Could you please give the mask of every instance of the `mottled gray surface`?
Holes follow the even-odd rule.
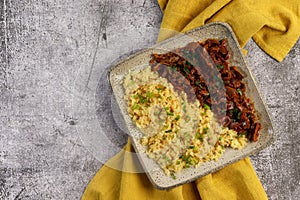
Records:
[[[0,101],[0,199],[79,199],[86,185],[100,167],[102,163],[93,156],[82,143],[80,136],[82,132],[77,128],[81,123],[80,119],[73,115],[72,109],[74,82],[80,80],[80,69],[86,69],[91,72],[95,69],[103,69],[113,60],[123,53],[154,44],[159,30],[162,14],[155,0],[145,1],[121,0],[117,1],[77,0],[27,0],[23,1],[1,0],[0,11],[0,88],[1,92]],[[247,59],[269,107],[279,139],[272,146],[251,158],[258,175],[270,199],[298,199],[300,194],[299,171],[300,161],[298,144],[300,143],[299,126],[299,117],[300,41],[296,45],[282,63],[276,62],[259,49],[254,42],[250,41],[246,47],[248,51]],[[117,135],[121,132],[116,129],[108,137],[118,146],[123,146],[126,137]],[[104,153],[108,155],[115,149],[106,149]]]

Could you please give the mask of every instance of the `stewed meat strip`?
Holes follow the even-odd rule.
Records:
[[[173,85],[175,90],[186,92],[189,101],[194,101],[198,99],[201,105],[211,107],[216,104],[214,112],[218,116],[223,116],[217,120],[225,126],[235,130],[240,134],[245,134],[250,140],[255,142],[258,140],[259,132],[261,128],[261,124],[257,122],[256,115],[252,101],[245,95],[246,91],[245,83],[242,81],[245,76],[237,66],[229,66],[228,60],[230,56],[229,50],[227,49],[228,43],[227,39],[218,40],[216,39],[208,39],[203,42],[193,42],[186,45],[185,47],[176,49],[174,51],[163,54],[153,54],[149,63],[153,71],[157,71],[159,75],[168,79]]]

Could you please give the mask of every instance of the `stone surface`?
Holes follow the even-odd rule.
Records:
[[[83,124],[73,111],[75,99],[80,98],[73,94],[78,81],[87,79],[81,79],[82,72],[90,73],[101,72],[115,59],[124,53],[155,44],[162,16],[161,12],[155,0],[148,1],[120,0],[109,1],[85,0],[27,0],[23,1],[1,0],[0,7],[0,119],[0,199],[79,199],[89,181],[102,165],[102,160],[96,158],[81,140]],[[300,196],[299,169],[300,161],[299,152],[299,124],[300,114],[299,110],[300,48],[299,40],[284,61],[279,63],[268,56],[251,40],[246,47],[248,51],[247,60],[269,108],[278,138],[274,144],[251,158],[258,175],[270,199],[296,199]],[[105,133],[115,146],[120,147],[126,142],[126,136],[120,135],[120,131],[108,125],[112,134]],[[103,154],[111,156],[117,149],[105,149]],[[100,84],[98,88],[103,96],[107,93]],[[107,98],[103,104],[109,107]],[[107,120],[113,123],[111,115]],[[100,111],[96,115],[101,117]]]

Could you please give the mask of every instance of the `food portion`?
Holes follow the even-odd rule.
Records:
[[[138,128],[144,133],[141,143],[147,147],[147,155],[158,163],[167,174],[173,174],[180,171],[184,168],[188,168],[193,166],[197,166],[205,161],[217,159],[222,155],[225,146],[229,146],[240,149],[246,145],[246,138],[238,136],[236,132],[227,128],[223,128],[215,121],[213,112],[207,107],[201,107],[198,99],[192,103],[187,100],[187,96],[184,92],[178,93],[174,91],[173,85],[164,78],[158,76],[158,73],[151,71],[151,67],[147,67],[146,69],[134,72],[129,72],[125,78],[124,82],[125,94],[125,99],[127,102],[129,115]]]
[[[132,120],[143,134],[140,143],[145,146],[148,157],[155,160],[167,174],[175,178],[175,174],[185,168],[196,167],[204,162],[219,159],[227,147],[241,149],[246,146],[248,140],[257,141],[258,133],[261,126],[256,120],[253,104],[245,95],[245,85],[242,81],[244,75],[235,67],[230,67],[227,61],[230,55],[226,47],[227,43],[225,39],[221,41],[210,39],[202,43],[198,42],[191,43],[184,47],[165,54],[153,54],[148,67],[134,71],[129,71],[124,80],[123,84],[125,91],[125,100],[127,104],[127,110]]]
[[[218,116],[218,121],[224,126],[234,130],[240,135],[245,135],[249,140],[257,142],[261,125],[257,120],[253,104],[249,98],[245,96],[246,90],[245,84],[243,81],[244,76],[237,66],[229,66],[228,59],[230,58],[230,54],[227,48],[228,44],[227,40],[223,39],[219,41],[215,39],[209,39],[203,42],[196,42],[190,43],[186,46],[165,54],[153,54],[150,63],[153,71],[157,71],[161,77],[167,78],[174,86],[175,90],[179,92],[183,91],[187,93],[188,98],[191,102],[197,98],[202,106],[206,105],[215,107],[214,113]],[[174,73],[174,70],[181,73]]]

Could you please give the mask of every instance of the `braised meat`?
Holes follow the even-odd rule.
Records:
[[[202,42],[193,42],[186,45],[185,47],[176,49],[174,51],[163,54],[153,54],[149,63],[153,71],[157,71],[161,77],[167,78],[178,92],[184,91],[187,95],[189,101],[195,101],[197,98],[202,106],[211,108],[217,117],[217,119],[222,125],[230,128],[236,131],[240,134],[246,135],[249,140],[257,142],[261,125],[257,120],[252,100],[245,96],[246,90],[245,84],[243,81],[244,75],[237,66],[230,66],[228,61],[230,54],[227,48],[228,44],[227,39],[218,40],[214,39],[209,39]]]

